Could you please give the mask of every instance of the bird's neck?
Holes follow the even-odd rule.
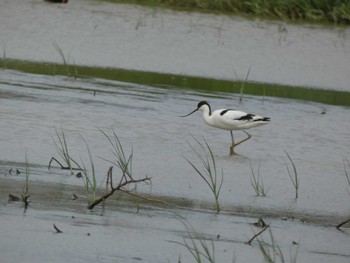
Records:
[[[206,123],[211,126],[213,125],[213,121],[214,121],[211,115],[211,113],[210,109],[203,111],[203,118]]]

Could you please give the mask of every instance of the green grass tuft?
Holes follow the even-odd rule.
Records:
[[[259,162],[258,170],[256,175],[255,173],[252,165],[250,161],[251,175],[252,173],[251,180],[251,185],[254,190],[256,194],[256,196],[261,196],[265,197],[267,193],[267,190],[266,190],[260,174],[260,170],[261,162]]]
[[[186,159],[186,160],[203,180],[209,187],[214,197],[215,203],[215,208],[217,213],[219,213],[221,209],[220,207],[219,200],[220,191],[223,183],[223,172],[221,169],[221,176],[219,175],[217,170],[216,163],[213,153],[207,142],[204,139],[204,145],[196,139],[195,140],[200,147],[205,156],[198,152],[194,147],[190,146],[195,154],[198,158],[202,165],[204,169],[197,168],[194,163]]]
[[[298,199],[299,191],[299,180],[297,170],[293,160],[292,159],[289,154],[288,154],[286,150],[285,152],[291,165],[293,169],[292,172],[288,165],[286,161],[285,164],[288,172],[288,174],[294,187],[295,191],[295,198]]]

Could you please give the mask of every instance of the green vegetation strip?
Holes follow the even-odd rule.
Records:
[[[188,11],[190,10],[208,12],[218,12],[228,14],[241,14],[257,16],[267,18],[273,18],[295,20],[303,20],[317,22],[326,21],[334,23],[350,24],[350,0],[244,0],[186,0],[94,0],[97,1],[104,1],[116,3],[121,3],[136,4],[157,7],[169,8]]]
[[[163,87],[172,87],[217,93],[218,92],[234,93],[241,94],[242,81],[234,81],[213,79],[202,77],[186,76],[152,72],[140,71],[112,68],[103,68],[62,64],[25,61],[9,59],[4,60],[0,59],[0,64],[3,68],[17,70],[28,73],[54,75],[66,75],[72,77],[90,78],[88,77],[107,79],[152,86]],[[263,83],[249,82],[244,84],[244,95],[248,94],[258,96],[265,96],[304,100],[317,102],[326,104],[337,105],[350,106],[350,92],[311,88],[289,86]]]

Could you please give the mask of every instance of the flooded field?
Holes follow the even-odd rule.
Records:
[[[250,225],[261,216],[271,224],[272,233],[287,256],[293,241],[299,243],[298,262],[347,262],[349,258],[348,234],[340,232],[333,227],[349,215],[349,187],[345,178],[344,161],[350,156],[348,135],[349,127],[349,107],[324,105],[304,101],[246,96],[239,104],[239,95],[224,93],[208,93],[171,87],[163,88],[96,79],[75,79],[71,77],[35,75],[6,70],[1,72],[1,141],[0,166],[2,205],[1,225],[3,249],[9,263],[32,257],[39,245],[51,247],[34,258],[36,262],[55,257],[57,263],[72,252],[80,261],[133,262],[138,258],[146,262],[175,262],[179,257],[185,262],[191,261],[186,248],[174,242],[182,243],[187,231],[178,216],[184,217],[208,243],[213,238],[219,262],[229,262],[234,257],[240,262],[255,261],[262,258],[257,243],[250,246],[245,244],[259,229]],[[60,160],[53,139],[57,141],[55,129],[64,129],[70,154],[77,160],[90,166],[85,140],[91,150],[96,172],[97,184],[104,188],[109,161],[114,161],[111,146],[100,130],[110,135],[115,130],[127,153],[133,152],[133,173],[136,178],[151,177],[152,184],[138,184],[139,192],[171,204],[167,206],[139,201],[140,209],[137,214],[136,203],[115,197],[106,201],[104,212],[98,207],[90,213],[87,209],[83,180],[58,167],[47,170],[51,156]],[[178,117],[194,109],[201,99],[206,99],[216,108],[237,108],[272,117],[271,124],[251,130],[253,138],[236,149],[241,156],[229,156],[230,133],[205,126],[200,113],[187,118]],[[186,160],[192,161],[200,167],[197,157],[189,145],[197,148],[195,141],[205,138],[214,153],[217,167],[223,171],[224,181],[219,199],[222,209],[219,215],[215,214],[214,201],[208,187]],[[24,214],[21,202],[7,203],[8,193],[20,196],[25,180],[25,154],[29,164],[29,192],[32,203]],[[300,180],[299,198],[295,199],[294,188],[288,174],[286,163],[290,166],[285,150],[292,157]],[[266,189],[266,197],[257,197],[251,184],[252,176],[251,165],[256,175],[260,166],[260,176]],[[53,222],[64,230],[63,235],[54,234]],[[16,255],[18,246],[25,250],[22,254]],[[81,198],[72,202],[73,192]],[[237,131],[235,136],[240,139],[244,135]],[[35,236],[36,245],[28,241]],[[116,179],[121,175],[115,170]],[[335,240],[330,245],[329,237]]]
[[[38,0],[27,2],[13,0],[0,2],[0,25],[2,53],[0,79],[0,262],[115,262],[196,262],[190,252],[196,247],[204,254],[206,246],[217,262],[264,262],[263,250],[268,248],[275,262],[282,262],[281,257],[287,262],[350,262],[350,232],[347,224],[339,231],[334,227],[350,217],[350,159],[349,57],[348,28],[292,25],[279,22],[267,22],[207,14],[192,14],[89,1],[76,0],[66,5],[51,5]],[[104,194],[108,169],[113,164],[113,182],[119,182],[122,173],[117,167],[112,145],[107,139],[117,135],[127,156],[132,155],[132,174],[135,179],[150,178],[150,183],[139,182],[136,190],[144,199],[117,192],[92,210],[87,209],[88,201],[84,178],[77,178],[78,171],[62,170],[56,162],[49,163],[52,157],[64,163],[57,150],[63,132],[70,156],[91,174],[94,170],[98,197]],[[193,111],[200,100],[207,100],[213,109],[232,108],[271,117],[271,124],[251,130],[252,138],[236,148],[239,155],[229,156],[230,132],[207,127],[200,112],[185,118],[178,117]],[[219,177],[224,176],[219,198],[221,211],[217,214],[212,192],[190,163],[203,172],[200,156],[206,156],[197,141],[211,148]],[[229,82],[220,88],[220,80],[244,80],[250,67],[249,80],[290,85],[284,87],[252,84],[241,95]],[[9,201],[9,194],[19,197],[26,191],[30,201],[26,210],[22,201]],[[10,70],[15,60],[40,62],[26,64],[24,71]],[[255,224],[261,218],[270,226],[249,244],[249,240],[265,228]],[[292,180],[296,173],[298,180],[298,199]],[[254,177],[259,179],[259,197],[253,185]],[[118,76],[111,77],[95,73],[100,70]],[[234,135],[237,140],[246,136],[238,130]],[[187,76],[201,77],[200,81]],[[283,87],[290,92],[283,95]]]

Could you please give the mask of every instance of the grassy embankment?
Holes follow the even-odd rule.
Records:
[[[59,75],[66,75],[75,78],[87,78],[91,77],[122,81],[132,83],[162,87],[170,88],[172,87],[197,90],[202,90],[208,92],[213,92],[213,96],[218,96],[216,92],[224,92],[240,94],[242,91],[242,85],[244,85],[244,95],[248,94],[263,97],[268,96],[312,101],[326,104],[350,106],[350,92],[338,91],[330,89],[322,89],[306,87],[298,87],[267,83],[250,82],[245,80],[239,81],[235,81],[205,78],[205,77],[175,75],[171,74],[111,68],[99,68],[95,67],[48,63],[27,61],[0,58],[0,68],[18,70],[24,72],[36,74]]]
[[[99,1],[105,1],[117,3],[126,3],[160,7],[181,10],[190,10],[208,12],[216,12],[230,14],[249,16],[257,16],[265,18],[280,19],[285,19],[294,21],[323,22],[327,22],[345,24],[350,24],[350,1],[346,0],[243,0],[245,1],[239,0],[96,0]]]

